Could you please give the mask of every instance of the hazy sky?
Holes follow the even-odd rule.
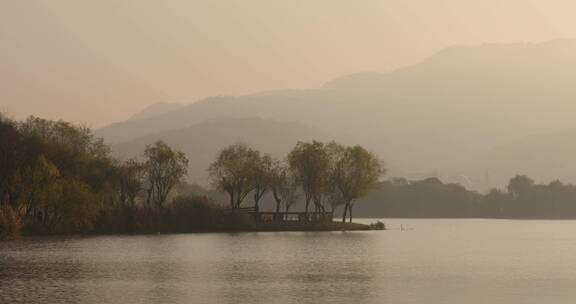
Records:
[[[444,47],[459,44],[536,41],[576,36],[576,3],[572,1],[534,0],[210,0],[107,0],[89,1],[67,0],[0,0],[0,109],[19,119],[30,114],[51,118],[61,118],[97,126],[124,119],[147,105],[157,102],[189,102],[211,95],[245,94],[268,89],[317,87],[334,77],[366,70],[384,71],[416,62]]]

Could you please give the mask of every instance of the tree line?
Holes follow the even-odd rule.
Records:
[[[468,190],[460,184],[444,183],[436,178],[429,178],[421,180],[409,181],[403,178],[395,178],[381,182],[367,197],[362,200],[362,208],[358,211],[361,216],[374,217],[372,216],[407,218],[490,218],[513,219],[576,219],[576,186],[556,180],[549,183],[538,184],[530,177],[523,175],[517,175],[509,180],[508,184],[502,189],[495,188],[484,194]]]
[[[182,183],[187,172],[188,161],[183,153],[172,149],[161,141],[146,147],[142,160],[133,159],[122,161],[112,158],[109,147],[100,139],[95,138],[89,128],[62,121],[53,121],[34,117],[18,122],[0,116],[0,235],[13,234],[21,228],[27,233],[33,234],[48,233],[82,233],[112,230],[122,231],[155,230],[162,217],[166,217],[170,210],[165,207],[174,188]],[[208,201],[198,198],[193,198],[191,204]]]
[[[248,195],[252,193],[254,208],[259,211],[260,203],[265,194],[271,193],[276,205],[276,212],[280,212],[282,204],[286,213],[300,199],[304,200],[306,214],[312,208],[317,212],[334,211],[338,206],[343,206],[342,222],[345,222],[347,215],[351,223],[353,208],[356,202],[374,188],[385,171],[381,162],[376,156],[360,146],[344,146],[335,142],[325,143],[314,141],[310,142],[298,142],[284,160],[276,159],[244,144],[234,144],[220,151],[215,160],[209,167],[209,176],[214,187],[227,193],[229,198],[229,208],[239,210]]]
[[[458,184],[446,184],[435,178],[413,181],[400,178],[381,180],[386,169],[377,157],[361,146],[346,146],[333,142],[300,142],[281,160],[243,144],[234,144],[222,149],[208,169],[210,180],[214,188],[226,194],[226,199],[185,182],[189,161],[182,152],[173,149],[161,141],[147,145],[139,159],[119,160],[111,156],[110,148],[88,128],[62,121],[54,121],[33,117],[19,122],[0,116],[0,236],[14,234],[21,230],[27,234],[178,232],[206,230],[234,230],[253,225],[249,217],[236,210],[246,207],[261,208],[265,201],[271,202],[278,213],[291,211],[298,204],[304,212],[341,212],[343,222],[352,219],[353,211],[365,217],[472,217],[495,218],[576,218],[576,186],[556,181],[540,185],[527,176],[519,175],[511,179],[506,189],[494,189],[486,194],[470,191]]]
[[[324,211],[328,204],[332,210],[337,206],[343,205],[351,221],[353,204],[374,186],[383,172],[380,162],[370,153],[361,147],[345,147],[335,143],[324,144],[319,142],[299,143],[285,160],[280,161],[243,144],[234,144],[220,151],[208,171],[215,187],[229,195],[229,208],[224,207],[206,196],[193,195],[186,197],[177,194],[193,187],[185,182],[189,162],[183,152],[175,150],[161,141],[148,145],[139,159],[118,160],[111,156],[110,147],[95,137],[89,128],[67,122],[30,117],[23,121],[14,121],[0,115],[0,235],[16,234],[21,228],[27,234],[127,232],[179,232],[200,230],[233,229],[251,225],[249,218],[239,212],[229,212],[240,208],[248,195],[252,196],[256,209],[265,194],[271,194],[276,203],[276,209],[279,213],[282,204],[286,212],[303,196],[307,213],[311,202],[317,211]]]

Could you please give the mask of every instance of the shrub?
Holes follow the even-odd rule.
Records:
[[[240,230],[245,229],[253,223],[247,214],[242,214],[229,211],[214,203],[205,197],[193,196],[176,198],[168,208],[168,211],[163,221],[167,224],[166,227],[169,232],[184,232],[203,231],[226,230]]]
[[[17,237],[19,235],[21,227],[21,223],[20,219],[14,210],[10,207],[0,207],[0,239],[8,239]]]
[[[375,223],[371,223],[370,225],[370,229],[373,230],[385,230],[385,225],[384,223],[380,221],[376,221]]]
[[[95,222],[94,231],[98,233],[134,233],[138,231],[138,218],[140,209],[139,207],[127,204],[118,204],[106,207],[101,209]]]
[[[203,196],[184,196],[175,198],[171,203],[164,207],[135,206],[118,204],[105,209],[100,212],[95,227],[95,232],[104,233],[184,233],[190,232],[247,230],[253,226],[253,219],[247,214],[229,211],[220,206]]]

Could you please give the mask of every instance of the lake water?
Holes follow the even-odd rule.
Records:
[[[357,232],[198,234],[143,236],[115,236],[23,239],[0,244],[0,303],[328,303],[573,303],[576,298],[576,221],[527,221],[452,219],[386,219],[382,220],[393,230]]]

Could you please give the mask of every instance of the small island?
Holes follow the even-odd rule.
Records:
[[[127,159],[113,157],[109,146],[93,135],[91,129],[63,121],[55,121],[32,117],[22,121],[15,121],[0,115],[0,168],[0,239],[14,238],[20,235],[119,234],[260,231],[341,231],[385,229],[383,224],[365,225],[352,222],[354,203],[376,186],[384,172],[383,165],[375,155],[360,146],[344,146],[335,142],[323,143],[318,141],[298,142],[286,157],[276,158],[242,143],[235,143],[221,149],[207,170],[212,190],[198,191],[201,187],[187,182],[189,157],[160,140],[148,145],[140,157]],[[334,221],[334,211],[342,208],[342,221]],[[264,201],[270,210],[263,210]],[[297,206],[303,210],[294,211]]]
[[[369,225],[359,223],[334,221],[334,215],[332,211],[318,212],[260,212],[254,208],[244,208],[239,212],[246,212],[253,221],[253,225],[246,227],[246,231],[259,231],[263,232],[282,231],[348,231],[371,230],[385,230],[384,224],[379,221]]]

